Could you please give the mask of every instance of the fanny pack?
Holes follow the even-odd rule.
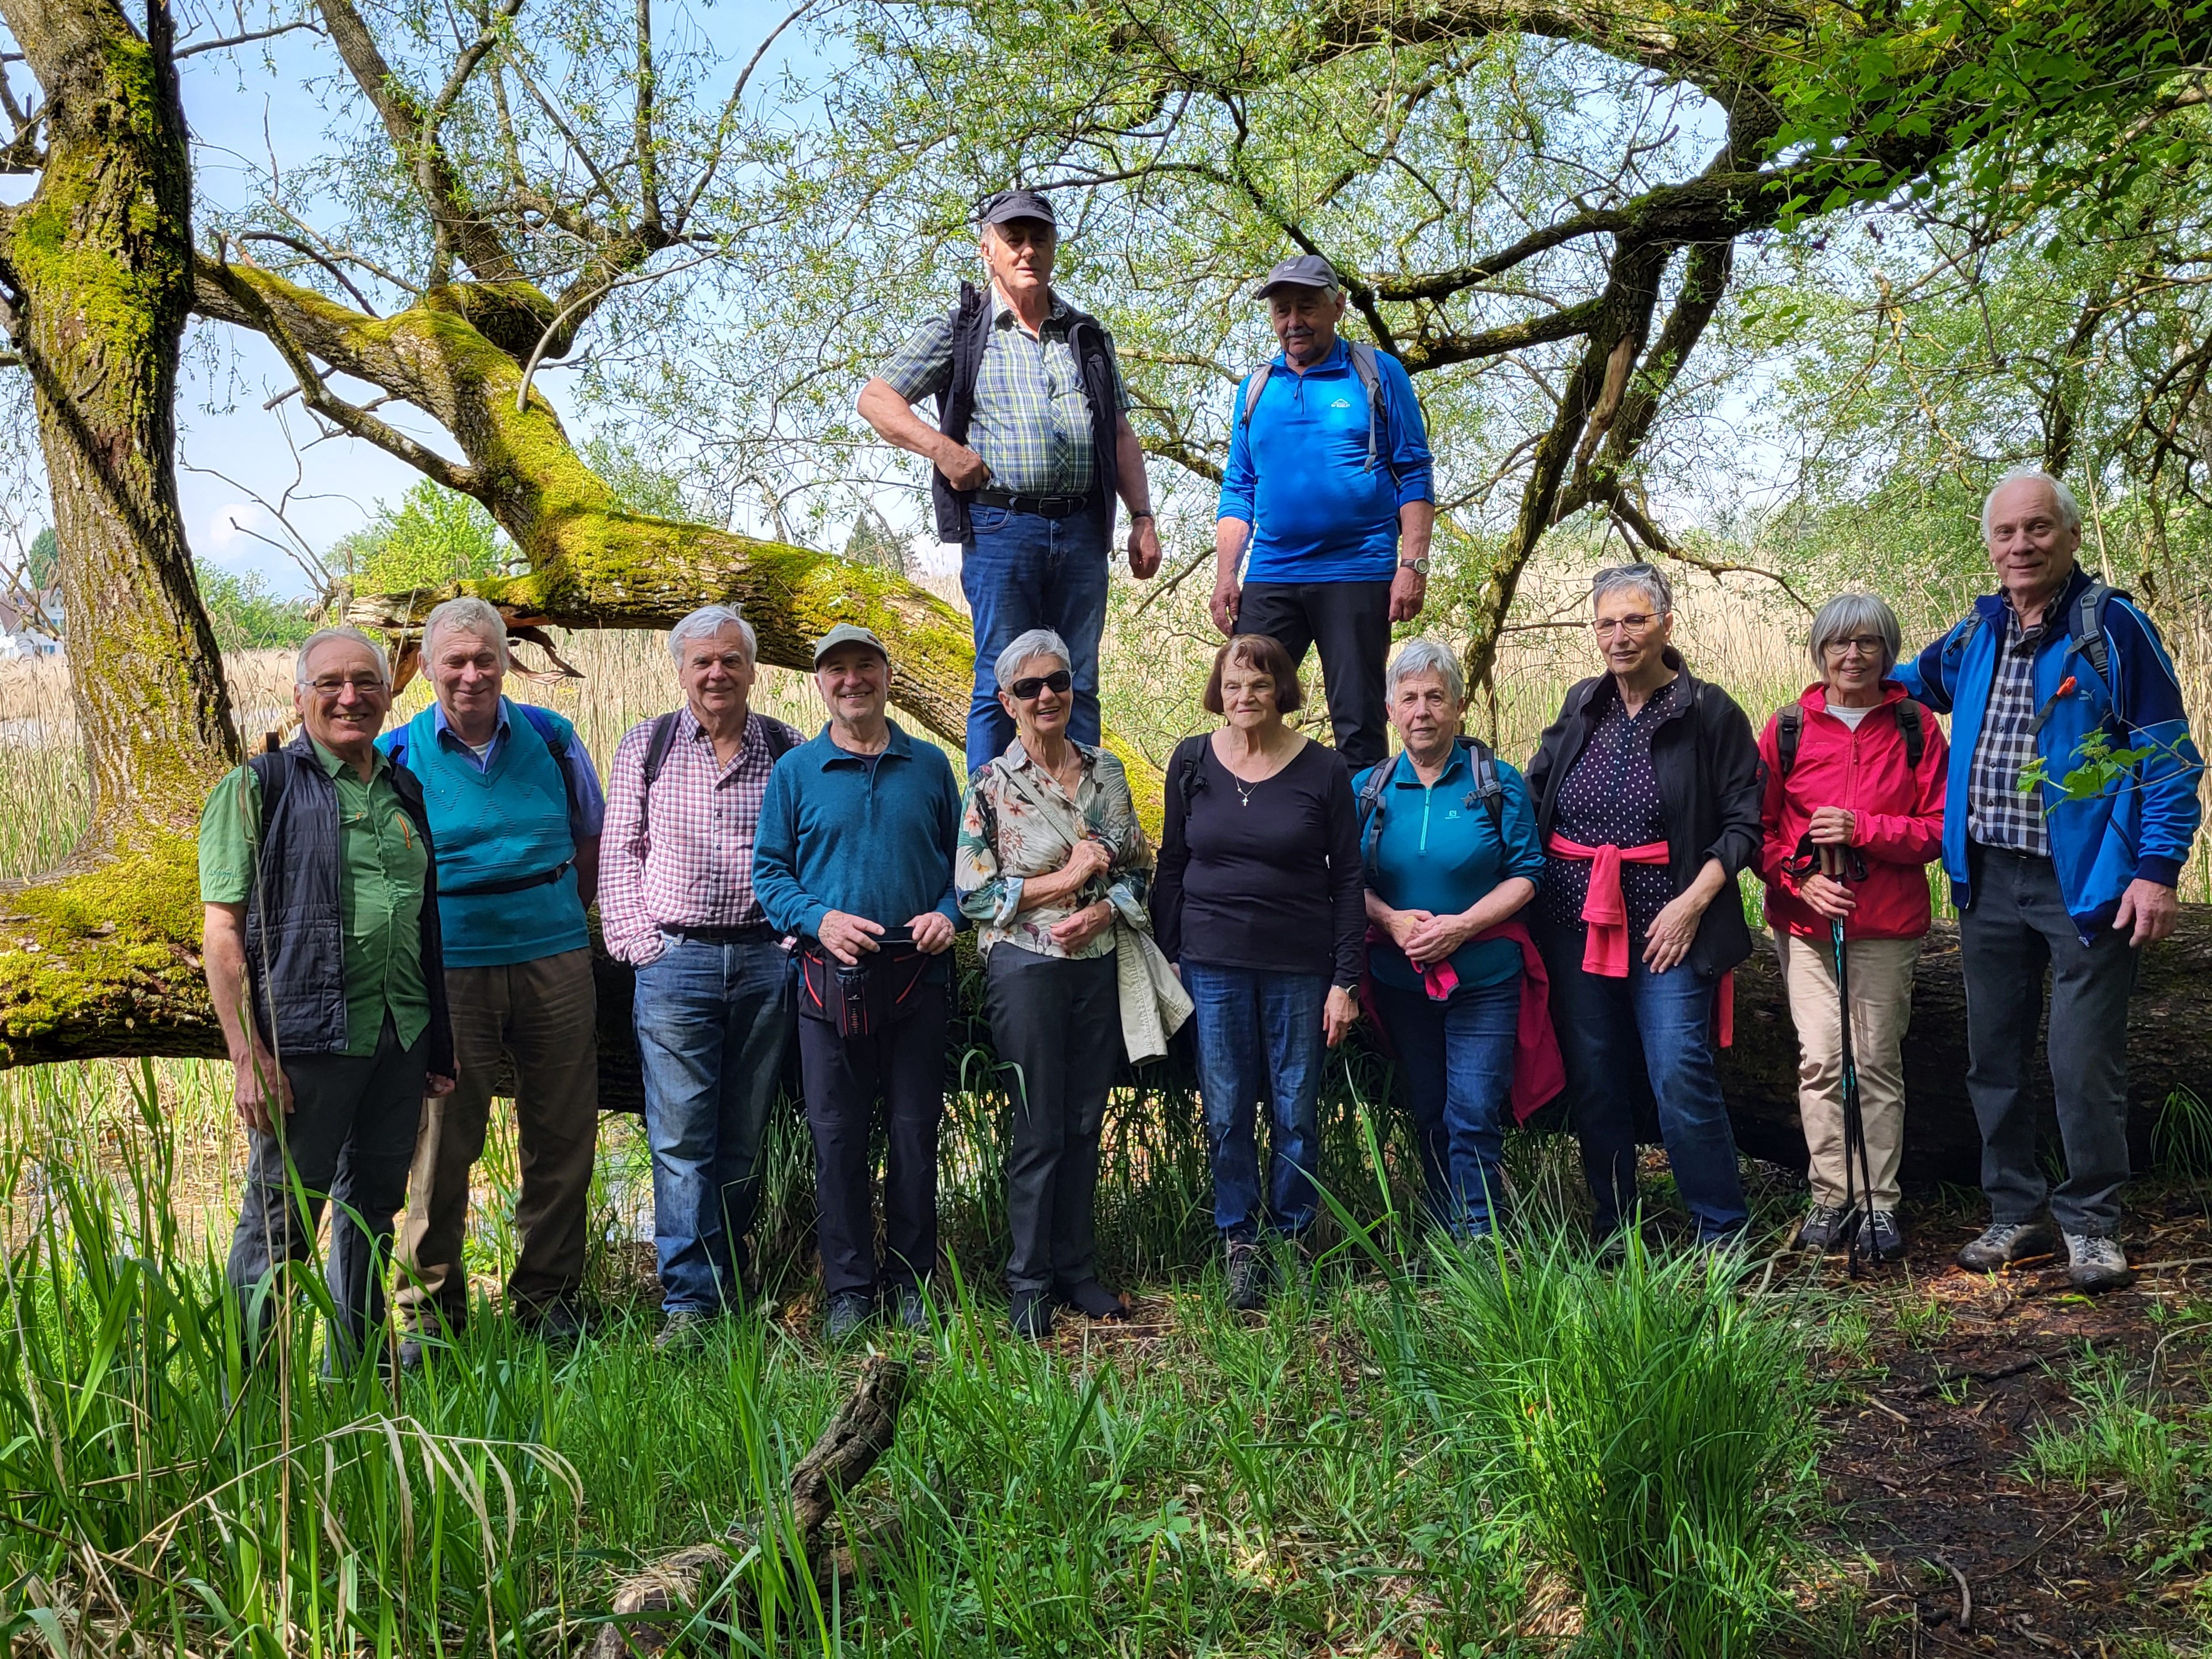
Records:
[[[816,939],[804,938],[799,945],[799,1015],[834,1024],[842,1038],[872,1036],[903,1018],[914,1006],[916,992],[928,968],[931,958],[915,947],[909,933],[900,929],[878,936],[878,949],[849,966],[837,960]]]

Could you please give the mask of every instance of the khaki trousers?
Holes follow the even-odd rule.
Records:
[[[1874,1209],[1893,1210],[1900,1200],[1898,1182],[1904,1120],[1904,1084],[1900,1048],[1910,1019],[1914,972],[1921,939],[1858,939],[1847,944],[1853,1053],[1859,1085]],[[1827,941],[1776,933],[1775,944],[1801,1048],[1799,1100],[1809,1156],[1808,1177],[1814,1203],[1839,1207],[1845,1202],[1847,1182],[1856,1189],[1866,1182],[1849,1180],[1845,1160],[1840,1012],[1832,946]]]
[[[586,1262],[588,1201],[598,1123],[596,998],[589,950],[576,950],[510,965],[448,969],[446,975],[459,1078],[450,1095],[426,1099],[408,1181],[406,1213],[399,1240],[400,1289],[396,1297],[407,1325],[418,1329],[437,1320],[457,1330],[467,1315],[467,1278],[462,1259],[472,1167],[483,1152],[494,1085],[503,1054],[514,1062],[521,1184],[514,1218],[520,1249],[507,1291],[510,1307],[539,1308],[574,1293],[581,1286]]]

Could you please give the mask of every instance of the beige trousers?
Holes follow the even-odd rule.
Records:
[[[1893,1210],[1899,1200],[1898,1181],[1904,1121],[1904,1084],[1900,1049],[1910,1020],[1914,971],[1921,939],[1859,939],[1848,945],[1853,1056],[1857,1075],[1874,1209]],[[1809,1153],[1808,1177],[1814,1203],[1838,1207],[1845,1202],[1848,1174],[1844,1152],[1841,1024],[1835,966],[1829,942],[1776,933],[1775,944],[1801,1048],[1799,1098],[1802,1121]]]

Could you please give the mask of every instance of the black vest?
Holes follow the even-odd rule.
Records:
[[[1118,493],[1117,458],[1118,409],[1114,394],[1115,374],[1106,330],[1093,316],[1071,308],[1067,332],[1068,345],[1080,372],[1093,436],[1093,499],[1109,509]],[[965,445],[975,405],[975,393],[982,356],[996,309],[991,297],[963,281],[958,301],[951,314],[951,366],[948,386],[939,396],[939,428],[946,437]],[[975,492],[955,490],[942,473],[933,470],[932,488],[939,536],[942,541],[963,543],[969,539],[969,507]]]
[[[341,836],[337,788],[303,730],[279,752],[253,754],[247,761],[259,783],[262,808],[257,879],[247,900],[244,940],[255,1021],[264,1042],[274,1037],[278,1054],[339,1053],[346,1047],[348,1033],[340,896]],[[421,960],[429,1005],[428,1070],[435,1075],[453,1076],[453,1050],[443,970],[434,846],[419,782],[406,768],[394,764],[388,774],[401,805],[422,840],[428,859],[421,909]]]

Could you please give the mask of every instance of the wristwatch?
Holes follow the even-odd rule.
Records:
[[[1399,562],[1399,568],[1409,570],[1419,575],[1425,577],[1430,573],[1430,559],[1425,556],[1413,560],[1401,559]]]

